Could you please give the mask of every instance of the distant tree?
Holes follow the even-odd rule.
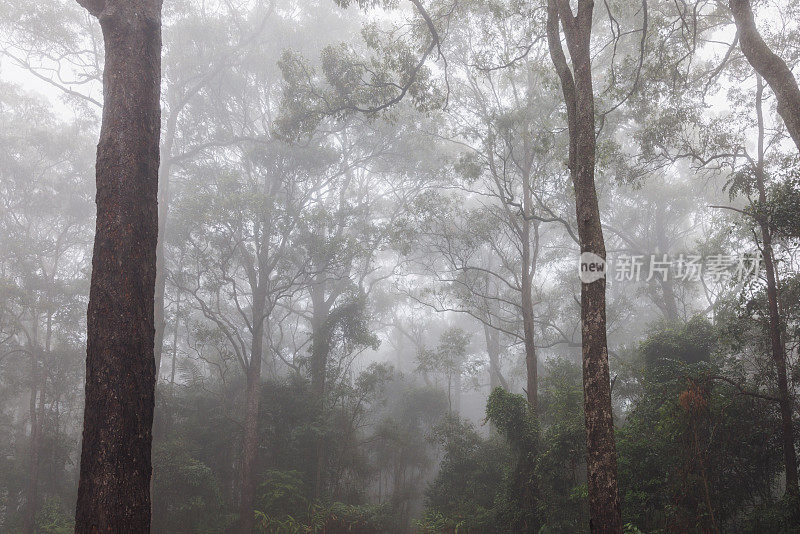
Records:
[[[243,172],[210,164],[212,180],[201,184],[197,183],[183,194],[175,219],[186,258],[181,272],[173,273],[172,282],[187,296],[206,324],[212,325],[234,357],[245,379],[243,396],[244,430],[242,442],[240,531],[252,532],[256,463],[259,438],[259,412],[262,365],[265,355],[271,356],[270,321],[278,303],[296,291],[304,269],[291,247],[302,207],[308,200],[309,189],[321,185],[319,181],[309,180],[310,175],[321,174],[324,182],[324,166],[304,159],[311,151],[298,152],[280,142],[267,142],[259,146],[250,146],[242,162]]]
[[[462,379],[465,374],[469,372],[468,351],[468,346],[470,342],[470,336],[463,329],[456,327],[451,327],[442,332],[438,344],[434,350],[426,349],[421,350],[417,355],[419,372],[428,373],[440,373],[446,376],[448,408],[451,412],[458,414],[461,408]]]
[[[56,487],[42,488],[42,479],[48,472],[63,473],[66,466],[56,459],[68,426],[58,418],[61,402],[68,407],[78,393],[82,360],[80,342],[83,332],[86,299],[81,297],[87,289],[88,248],[91,236],[90,181],[86,179],[91,166],[91,143],[81,132],[84,121],[62,122],[48,112],[44,103],[23,93],[13,86],[5,86],[0,105],[0,136],[4,149],[0,162],[0,248],[3,252],[0,261],[0,380],[8,388],[27,390],[27,408],[24,412],[29,428],[25,476],[23,532],[32,533],[36,526],[36,516],[46,494],[54,503],[59,496]],[[3,402],[5,412],[11,415],[18,411],[17,403],[10,394]],[[11,502],[6,502],[8,509],[15,509]]]

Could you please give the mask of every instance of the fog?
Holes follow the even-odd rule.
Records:
[[[797,454],[800,329],[800,196],[800,5],[794,0],[717,2],[449,0],[376,1],[284,0],[0,0],[0,533],[319,533],[796,532],[800,525]]]

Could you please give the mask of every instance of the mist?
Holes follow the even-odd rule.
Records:
[[[717,2],[517,0],[357,0],[0,0],[0,533],[482,534],[487,533],[786,533],[800,530],[798,469],[800,361],[800,91],[799,4],[794,0]]]

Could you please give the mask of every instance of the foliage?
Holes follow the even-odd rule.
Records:
[[[686,323],[676,322],[671,323],[667,322],[658,323],[652,327],[651,333],[641,344],[639,350],[646,364],[652,368],[662,364],[664,360],[672,360],[689,364],[695,364],[708,361],[716,342],[715,338],[716,334],[711,324],[704,317],[696,316]]]
[[[222,497],[212,470],[206,465],[190,456],[184,443],[178,442],[168,442],[155,447],[153,464],[154,468],[153,495],[154,503],[154,529],[177,533],[190,532],[204,533],[223,532],[232,522],[232,518],[224,512]]]
[[[424,517],[417,523],[421,532],[486,532],[495,522],[495,498],[501,490],[511,458],[511,452],[506,444],[496,439],[484,440],[471,425],[452,415],[445,418],[435,430],[433,436],[443,449],[444,455],[436,478],[426,491],[426,507]]]
[[[648,368],[641,383],[642,394],[617,435],[620,487],[624,521],[645,531],[664,529],[670,530],[717,529],[744,531],[748,522],[746,511],[755,505],[772,502],[774,481],[781,468],[780,446],[774,430],[777,426],[777,414],[772,404],[742,395],[740,389],[711,378],[723,374],[718,365],[725,363],[712,352],[712,343],[696,337],[699,332],[711,339],[717,336],[707,323],[696,320],[681,328],[668,325],[652,334],[640,347],[640,358],[661,362],[660,366]],[[687,340],[695,340],[689,363],[681,356],[687,348]],[[742,388],[747,390],[755,388],[745,383]]]
[[[75,527],[73,511],[60,502],[54,499],[48,498],[42,505],[40,510],[36,513],[36,526],[37,532],[44,534],[69,534],[73,532]]]

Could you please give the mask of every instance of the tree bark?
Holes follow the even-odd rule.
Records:
[[[785,122],[788,131],[799,151],[800,149],[800,88],[791,70],[783,60],[770,49],[761,36],[757,29],[749,0],[729,0],[729,4],[738,32],[741,50],[755,71],[766,80],[776,97],[778,112]]]
[[[593,5],[592,0],[578,0],[577,16],[573,16],[568,0],[548,0],[547,32],[550,54],[559,76],[566,105],[569,135],[569,168],[575,190],[577,221],[581,252],[590,252],[605,259],[605,247],[594,180],[595,156],[596,148],[590,46]],[[594,533],[620,533],[622,529],[617,482],[617,463],[612,415],[606,332],[606,279],[601,278],[591,283],[581,283],[582,343],[584,402],[587,448],[587,473],[590,515],[590,530]],[[561,43],[559,20],[565,35],[572,62],[572,70],[568,67]]]
[[[155,383],[153,306],[158,225],[157,212],[160,117],[161,3],[157,0],[78,0],[100,22],[105,42],[104,108],[96,161],[97,215],[87,322],[87,353],[84,420],[75,533],[145,533],[150,531],[150,505],[151,449]]]

